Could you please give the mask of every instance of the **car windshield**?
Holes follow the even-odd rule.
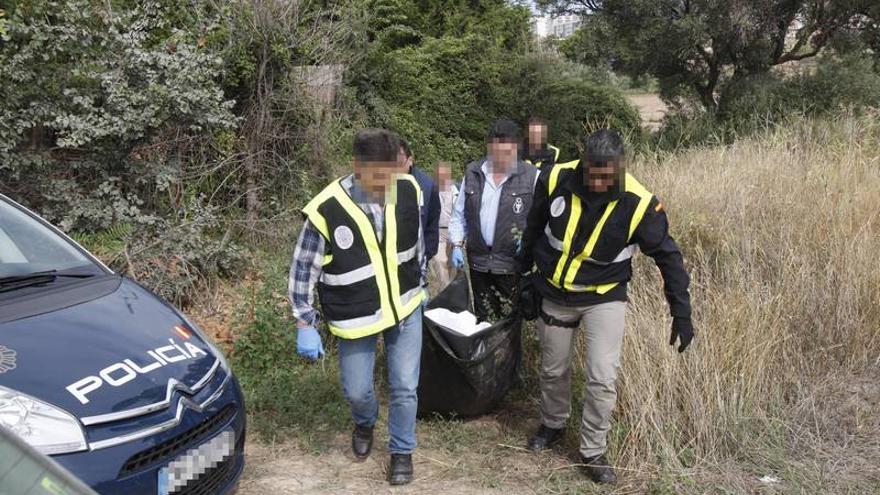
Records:
[[[104,271],[67,240],[42,223],[8,202],[0,199],[0,279],[10,277],[24,277],[43,272],[58,273],[77,273],[100,274]]]

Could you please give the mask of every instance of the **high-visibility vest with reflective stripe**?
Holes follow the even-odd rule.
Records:
[[[595,292],[603,294],[629,279],[631,273],[630,260],[637,246],[631,242],[633,235],[645,214],[653,195],[630,174],[625,175],[624,189],[618,198],[600,206],[597,210],[590,212],[587,204],[565,187],[558,187],[572,174],[579,173],[578,160],[556,165],[550,173],[547,182],[550,216],[543,235],[535,245],[535,259],[538,269],[550,284],[559,289],[572,292]]]
[[[421,267],[418,255],[420,190],[416,181],[411,176],[403,175],[398,179],[395,200],[385,205],[383,235],[380,241],[368,216],[354,201],[341,184],[342,179],[334,181],[311,201],[302,211],[325,239],[327,248],[317,288],[324,318],[333,334],[346,339],[354,339],[378,333],[395,325],[415,311],[425,297],[420,282]]]
[[[549,150],[553,151],[554,155],[554,163],[558,163],[560,151],[559,148],[548,144],[547,146]],[[541,168],[543,161],[539,160],[533,163],[531,160],[526,159],[525,162],[533,164],[536,168]]]

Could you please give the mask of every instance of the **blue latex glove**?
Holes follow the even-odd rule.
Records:
[[[321,338],[316,328],[311,326],[299,328],[297,332],[297,353],[301,356],[314,361],[324,354],[324,350],[322,345]]]
[[[463,269],[465,264],[464,261],[464,255],[461,247],[455,246],[452,252],[452,262],[454,267],[458,269]]]

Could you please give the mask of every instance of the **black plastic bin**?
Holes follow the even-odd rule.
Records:
[[[464,337],[447,330],[425,317],[423,321],[423,341],[420,378],[418,393],[418,412],[420,416],[435,415],[465,417],[484,414],[496,407],[516,381],[521,358],[521,335],[522,321],[517,313],[502,320],[470,337]],[[463,273],[459,275],[428,304],[427,310],[442,307],[457,312],[470,309],[468,283]]]

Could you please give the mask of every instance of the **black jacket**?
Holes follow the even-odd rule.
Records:
[[[422,190],[423,196],[423,204],[420,210],[421,221],[423,232],[423,238],[425,245],[425,255],[426,261],[431,259],[437,254],[439,247],[439,219],[441,211],[441,206],[439,196],[439,190],[435,182],[425,173],[414,166],[410,170],[410,174],[415,178]]]
[[[673,238],[668,234],[668,219],[662,205],[656,197],[652,197],[646,213],[633,234],[632,241],[638,245],[641,251],[653,258],[661,273],[664,283],[664,292],[673,317],[690,317],[689,277],[685,269],[681,253]],[[534,262],[534,250],[536,242],[544,233],[550,214],[550,208],[547,182],[550,175],[549,169],[541,172],[523,238],[523,245],[517,260],[522,271],[530,269]],[[617,300],[626,300],[626,283],[622,283],[610,291],[602,295],[592,292],[568,292],[553,286],[542,277],[536,277],[537,287],[544,297],[564,305],[588,305]],[[618,192],[600,195],[588,192],[579,179],[583,175],[579,166],[576,173],[567,175],[558,187],[564,187],[593,207],[599,207],[615,199]]]

